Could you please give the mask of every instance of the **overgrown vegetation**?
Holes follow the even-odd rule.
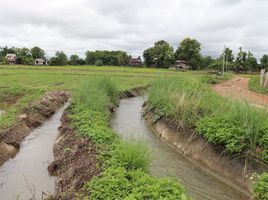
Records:
[[[113,81],[108,77],[96,77],[81,83],[74,95],[74,102],[70,109],[71,124],[78,132],[81,136],[90,138],[97,146],[100,154],[99,158],[102,163],[103,172],[100,177],[96,177],[85,184],[85,189],[90,195],[85,197],[85,199],[145,199],[180,199],[184,200],[188,199],[183,188],[175,181],[168,179],[160,179],[154,178],[147,174],[150,158],[149,151],[145,145],[140,141],[124,142],[113,133],[108,124],[109,113],[107,108],[110,102],[116,103],[118,99],[118,91]]]
[[[263,173],[255,183],[253,187],[253,191],[254,197],[258,200],[268,200],[268,173]]]
[[[153,109],[156,113],[156,117],[155,121],[162,117],[166,117],[168,118],[179,127],[184,128],[184,127],[193,128],[210,142],[219,145],[224,145],[227,151],[231,153],[237,153],[241,156],[249,157],[257,159],[263,162],[268,162],[268,128],[268,114],[263,110],[254,107],[246,103],[240,102],[228,101],[212,92],[202,80],[185,78],[186,77],[175,77],[177,78],[166,79],[162,79],[155,82],[150,89],[149,94],[149,109]]]
[[[249,81],[248,86],[250,90],[261,94],[268,94],[268,89],[261,87],[260,82],[260,77],[258,76],[252,76]]]

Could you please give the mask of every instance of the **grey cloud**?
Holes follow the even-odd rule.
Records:
[[[266,37],[268,33],[268,17],[266,13],[268,6],[268,2],[264,0],[209,0],[205,1],[199,0],[135,0],[45,0],[1,0],[0,9],[0,45],[26,46],[29,47],[36,45],[42,46],[51,56],[57,49],[64,50],[69,54],[76,53],[83,55],[86,50],[107,49],[121,49],[135,55],[142,54],[143,50],[153,45],[156,40],[164,39],[171,43],[176,48],[181,40],[186,37],[196,37],[202,44],[202,52],[207,55],[218,56],[221,52],[224,45],[227,45],[235,50],[242,46],[259,57],[263,54],[268,52],[267,48],[268,44]]]

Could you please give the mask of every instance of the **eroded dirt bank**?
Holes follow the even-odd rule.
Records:
[[[256,162],[250,161],[247,164],[247,168],[246,172],[247,178],[243,176],[245,168],[245,159],[237,156],[231,155],[225,152],[223,147],[210,144],[203,138],[197,134],[192,130],[181,131],[176,129],[176,125],[170,123],[170,120],[164,119],[160,120],[153,124],[154,112],[149,112],[144,116],[146,121],[156,135],[162,140],[173,147],[181,154],[215,176],[219,178],[226,183],[239,190],[246,195],[250,200],[250,189],[251,181],[249,177],[255,172],[260,173],[268,170],[268,167]]]
[[[64,114],[61,120],[63,125],[59,129],[59,133],[55,142],[53,149],[54,157],[54,161],[49,165],[48,169],[51,175],[57,176],[56,187],[56,193],[53,199],[74,199],[77,191],[81,190],[86,181],[90,180],[94,176],[98,175],[100,172],[100,165],[97,159],[97,153],[95,145],[88,139],[77,135],[75,129],[71,127],[67,109]]]
[[[13,126],[9,128],[4,130],[0,130],[0,165],[10,158],[15,156],[19,149],[21,143],[26,136],[28,136],[33,129],[43,124],[45,120],[52,116],[58,108],[64,104],[69,98],[69,93],[62,91],[52,91],[45,94],[41,100],[31,103],[23,112],[17,119],[17,123]]]
[[[57,176],[56,187],[56,193],[52,199],[74,199],[77,194],[89,196],[83,189],[84,184],[95,176],[98,176],[101,172],[101,162],[97,159],[98,153],[96,147],[90,139],[83,137],[79,136],[76,131],[71,125],[68,108],[64,114],[61,119],[62,123],[61,127],[59,127],[59,133],[55,142],[53,149],[54,157],[54,161],[49,165],[48,169],[51,175]],[[119,94],[120,99],[131,97],[139,96],[146,91],[146,87],[139,87],[124,91]],[[114,112],[115,105],[111,104],[107,106],[110,112]]]

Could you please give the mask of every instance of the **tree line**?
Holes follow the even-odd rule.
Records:
[[[203,56],[201,53],[201,43],[195,39],[189,38],[184,38],[179,44],[176,50],[167,42],[163,40],[155,42],[153,46],[147,49],[143,52],[144,62],[144,67],[168,68],[178,60],[186,61],[189,66],[194,70],[198,69],[199,70],[205,69],[217,71],[223,70],[222,69],[224,59],[226,68],[238,72],[257,71],[263,68],[268,69],[268,55],[266,54],[262,56],[259,63],[254,55],[249,51],[244,51],[241,46],[236,56],[230,48],[225,48],[222,54],[217,58],[213,58],[210,56]],[[7,46],[3,47],[0,47],[0,64],[6,64],[5,56],[9,53],[16,54],[16,64],[33,65],[35,59],[40,58],[48,60],[50,65],[93,65],[100,66],[104,65],[117,66],[124,66],[128,65],[130,56],[124,51],[109,51],[105,50],[89,51],[85,52],[85,59],[81,58],[76,54],[74,54],[69,57],[62,51],[57,51],[54,56],[49,59],[46,58],[46,54],[44,50],[37,46],[30,49],[26,48],[19,48],[13,47],[9,48]]]
[[[46,55],[44,50],[37,46],[30,49],[26,48],[19,48],[13,47],[9,48],[7,46],[3,47],[0,47],[0,64],[7,64],[6,57],[7,54],[16,54],[16,64],[33,65],[35,59],[41,59],[48,60],[49,65],[55,66],[68,65],[75,65],[73,66],[82,65],[95,65],[100,66],[104,65],[115,66],[123,66],[128,64],[129,58],[128,54],[123,51],[106,51],[108,50],[100,51],[88,51],[84,54],[86,55],[85,59],[80,58],[77,54],[70,55],[70,59],[63,51],[57,51],[54,56],[49,59],[47,59]]]
[[[213,58],[210,56],[201,56],[201,43],[194,39],[188,38],[184,38],[180,43],[177,49],[174,51],[173,47],[166,41],[162,40],[155,42],[154,46],[147,49],[143,52],[144,62],[147,67],[168,68],[177,60],[181,60],[186,61],[189,66],[193,69],[200,69],[198,70],[206,69],[218,71],[222,70],[223,62],[225,62],[225,66],[227,69],[239,72],[257,71],[263,68],[268,68],[268,55],[264,54],[260,60],[260,63],[258,63],[256,57],[249,51],[244,51],[241,46],[238,52],[236,56],[235,56],[230,48],[225,48],[223,53],[217,58]]]

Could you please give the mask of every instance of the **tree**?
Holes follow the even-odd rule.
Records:
[[[209,67],[207,66],[210,66],[215,60],[210,56],[204,56],[206,57],[201,57],[201,63],[199,67],[199,69],[205,69]]]
[[[81,64],[79,63],[80,59],[79,56],[75,54],[74,54],[70,56],[69,64],[72,65],[76,65],[74,66]]]
[[[102,51],[87,51],[86,54],[86,58],[85,60],[86,64],[90,65],[94,65],[97,60],[99,64],[101,60],[103,66],[104,65],[110,65],[118,66],[127,65],[128,63],[128,56],[126,52],[122,51],[109,51],[106,50]]]
[[[175,53],[175,59],[180,60],[184,60],[193,68],[191,69],[196,69],[201,62],[201,45],[196,39],[186,38],[180,43],[180,44],[178,48]]]
[[[213,63],[211,63],[208,67],[208,69],[218,73],[222,72],[223,66],[223,62],[221,58],[218,59],[213,61]],[[233,63],[226,61],[225,63],[225,67],[230,70],[234,69],[233,68]]]
[[[45,51],[39,47],[37,46],[36,46],[32,48],[31,51],[31,52],[33,59],[41,58],[44,59],[45,57]]]
[[[235,70],[238,72],[243,70],[245,72],[247,71],[247,67],[246,69],[247,65],[246,66],[247,62],[246,64],[247,60],[247,52],[243,51],[242,47],[240,47],[239,50],[238,54],[236,58],[235,65],[236,65]]]
[[[234,61],[234,57],[233,52],[230,48],[226,47],[228,48],[225,48],[224,53],[220,56],[222,57],[220,57],[222,61],[223,59],[223,54],[225,55],[225,61],[228,62],[232,63]]]
[[[49,64],[52,65],[66,65],[68,63],[68,59],[66,55],[63,51],[57,51],[54,58],[53,56],[50,60]]]
[[[34,64],[34,61],[32,57],[31,52],[29,49],[24,47],[25,48],[20,48],[16,49],[15,54],[16,52],[16,62],[17,64],[30,65]]]
[[[264,54],[260,60],[261,63],[261,67],[265,69],[268,69],[268,55],[266,54]]]
[[[258,69],[258,65],[257,60],[251,52],[249,51],[247,54],[247,59],[246,63],[247,69],[251,70],[252,71],[257,71]]]
[[[170,46],[166,41],[162,40],[161,41],[157,41],[154,45],[154,46],[144,51],[143,55],[145,60],[145,64],[147,67],[153,65],[154,65],[158,68],[169,68],[174,59],[174,54],[173,47]]]

